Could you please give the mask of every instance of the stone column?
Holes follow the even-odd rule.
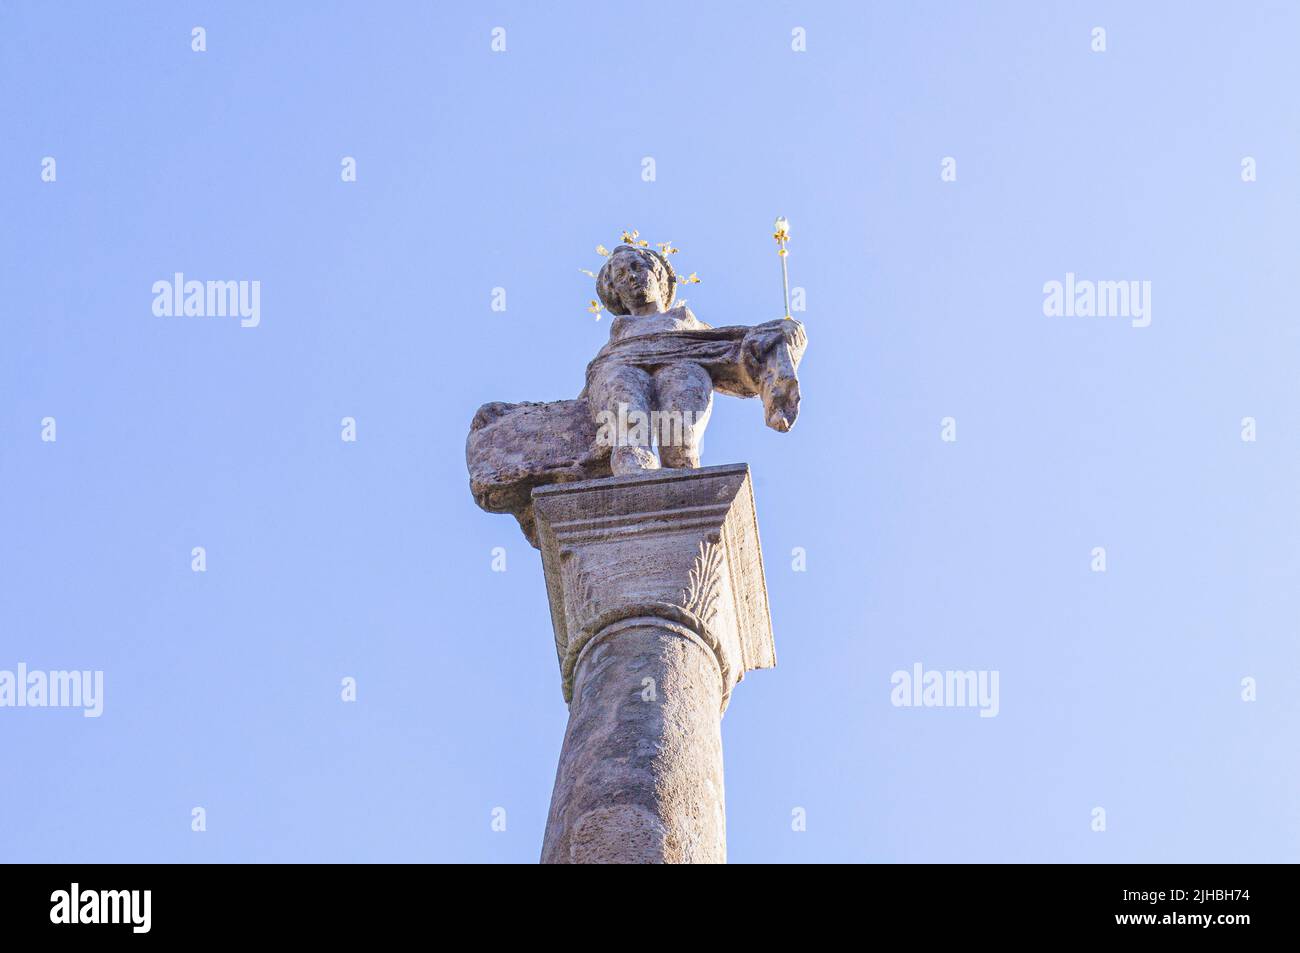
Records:
[[[685,863],[725,862],[725,819],[720,721],[734,687],[747,670],[774,666],[775,658],[749,470],[744,464],[688,470],[658,470],[643,474],[537,488],[532,497],[569,720],[559,762],[542,855],[543,863],[644,862]]]

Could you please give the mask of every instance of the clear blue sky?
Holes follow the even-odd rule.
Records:
[[[704,447],[705,463],[749,462],[754,474],[780,667],[745,679],[723,723],[732,861],[1295,861],[1300,845],[1300,508],[1300,344],[1294,287],[1300,188],[1300,10],[1291,4],[679,4],[651,4],[17,4],[0,8],[0,668],[103,669],[105,713],[0,708],[0,859],[32,861],[536,861],[565,720],[539,561],[509,517],[481,513],[469,496],[462,448],[472,412],[484,401],[572,397],[609,324],[586,313],[596,242],[613,243],[624,225],[680,246],[679,266],[704,278],[685,293],[698,317],[714,325],[768,321],[782,313],[771,218],[790,216],[792,283],[807,289],[803,417],[790,435],[763,429],[759,403],[720,399]],[[890,673],[914,665],[1000,672],[1000,714],[890,706]],[[261,324],[153,316],[151,284],[180,271],[193,278],[261,281]],[[1080,278],[1152,281],[1152,322],[1043,316],[1043,283]],[[342,677],[358,679],[357,703],[339,701]],[[356,157],[358,182],[340,181],[341,157]],[[207,809],[207,832],[190,831],[191,807]],[[193,546],[207,548],[208,572],[191,572]],[[356,417],[358,441],[340,440],[341,417]],[[1107,28],[1107,52],[1090,51],[1092,27]],[[490,571],[495,546],[507,547],[508,572]],[[190,50],[194,25],[207,28],[207,52]],[[1089,571],[1095,546],[1107,548],[1107,572]],[[1241,181],[1242,157],[1256,158],[1258,182]],[[957,159],[957,181],[940,181],[942,157]],[[57,181],[41,182],[42,157],[57,159]],[[494,26],[506,28],[507,52],[489,50]],[[807,29],[807,52],[790,50],[792,28]],[[40,440],[45,416],[57,418],[57,443]],[[957,419],[957,442],[939,439],[945,416]],[[507,831],[490,830],[492,808],[507,809]],[[791,571],[792,548],[806,548],[807,572]],[[507,311],[489,309],[495,286],[507,288]],[[1245,676],[1258,680],[1258,701],[1240,699]],[[642,157],[656,159],[657,181],[641,181]]]

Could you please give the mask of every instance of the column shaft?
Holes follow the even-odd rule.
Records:
[[[685,627],[664,620],[637,618],[614,624],[597,635],[586,647],[576,666],[570,716],[561,753],[542,854],[543,863],[725,863],[725,818],[720,723],[722,679],[716,654]]]

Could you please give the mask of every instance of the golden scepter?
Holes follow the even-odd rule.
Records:
[[[789,222],[784,216],[780,216],[775,219],[773,236],[779,246],[778,254],[781,258],[785,310],[784,317],[793,320],[790,311],[790,306],[786,243],[789,237]]]

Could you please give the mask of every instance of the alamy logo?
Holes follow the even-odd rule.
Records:
[[[151,890],[81,890],[79,883],[73,882],[68,890],[56,890],[51,895],[50,922],[56,924],[130,924],[134,933],[149,933],[151,926]]]
[[[83,708],[83,717],[96,718],[103,714],[103,671],[28,671],[25,662],[19,662],[16,671],[0,670],[0,707],[65,708]]]
[[[1078,280],[1073,272],[1067,272],[1064,282],[1050,280],[1043,285],[1043,312],[1044,316],[1114,317],[1131,318],[1131,326],[1143,328],[1151,324],[1151,284],[1149,280],[1094,281],[1086,279]]]
[[[707,414],[688,411],[669,411],[653,410],[648,413],[640,410],[629,411],[628,403],[619,403],[617,414],[610,410],[602,410],[595,416],[599,425],[596,437],[596,445],[613,447],[634,446],[643,447],[656,446],[677,447],[686,445],[685,434],[692,428],[705,421]]]
[[[891,677],[891,703],[896,707],[979,707],[979,717],[984,718],[996,717],[1000,711],[999,695],[999,671],[925,670],[921,662],[915,662],[911,671],[898,670]]]
[[[161,280],[154,282],[152,289],[154,296],[152,311],[157,317],[240,317],[240,326],[248,328],[260,325],[260,280],[220,281],[185,280],[184,273],[177,272],[171,281]]]

